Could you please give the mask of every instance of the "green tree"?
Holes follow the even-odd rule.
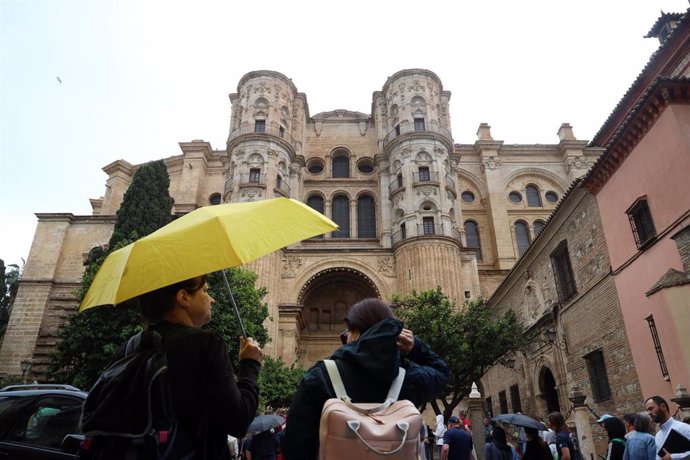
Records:
[[[169,194],[169,176],[165,164],[161,159],[144,165],[137,170],[117,212],[117,217],[113,232],[108,247],[112,248],[124,240],[134,241],[155,231],[171,221],[172,200]]]
[[[263,413],[268,406],[274,409],[289,406],[305,372],[303,368],[293,365],[288,368],[281,359],[274,359],[268,356],[264,359],[258,381],[260,391],[259,412]]]
[[[19,285],[19,281],[21,276],[21,270],[19,266],[15,264],[11,264],[5,267],[4,260],[0,259],[0,341],[1,343],[7,327],[13,303],[17,293]],[[9,272],[6,268],[10,268]]]
[[[406,326],[423,340],[446,361],[451,371],[451,376],[448,384],[440,399],[443,405],[443,412],[435,401],[430,402],[436,413],[442,412],[447,419],[464,397],[470,393],[472,383],[478,381],[489,368],[498,363],[503,363],[509,353],[524,349],[527,342],[523,335],[523,329],[512,310],[499,316],[487,306],[485,300],[480,298],[465,302],[462,308],[457,308],[439,287],[434,290],[430,290],[419,293],[414,292],[408,296],[394,296],[393,301],[398,307],[396,312]]]

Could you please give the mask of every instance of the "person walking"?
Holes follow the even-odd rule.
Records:
[[[552,412],[548,415],[550,428],[556,433],[556,449],[558,456],[558,460],[571,460],[574,455],[574,444],[570,435],[566,428],[564,416],[559,412]]]
[[[491,435],[493,442],[487,442],[484,447],[484,460],[512,460],[514,455],[514,448],[508,444],[505,430],[499,426],[494,426]]]
[[[335,362],[347,392],[354,403],[380,402],[384,401],[393,381],[397,377],[400,366],[405,368],[406,372],[399,398],[410,400],[417,407],[434,398],[446,387],[450,373],[447,364],[411,331],[403,328],[402,324],[395,316],[389,304],[379,298],[367,298],[352,306],[344,319],[347,328],[341,335],[342,346],[335,351],[331,357]],[[336,395],[324,364],[320,360],[304,375],[290,406],[281,448],[286,460],[316,460],[319,450],[319,430],[321,413],[324,403]]]
[[[645,412],[641,412],[635,415],[634,424],[634,429],[628,432],[628,436],[625,449],[623,456],[623,460],[655,460],[657,456],[656,443],[652,433],[654,429],[650,416]]]
[[[472,438],[465,428],[461,419],[456,416],[450,416],[448,423],[448,429],[444,435],[443,444],[441,454],[441,460],[475,460],[473,449]]]
[[[444,422],[444,418],[442,414],[436,414],[436,427],[434,432],[439,460],[441,457],[441,453],[443,445],[443,438],[447,429],[447,427]]]
[[[622,460],[626,444],[626,440],[625,436],[626,432],[625,426],[619,418],[613,416],[606,419],[601,423],[608,436],[609,440],[607,451],[606,460]]]
[[[533,428],[525,427],[525,435],[527,440],[525,444],[525,450],[521,460],[553,460],[551,451],[549,447],[539,435],[539,431]]]
[[[690,457],[690,450],[682,452],[669,452],[663,447],[672,430],[676,432],[683,437],[690,441],[690,425],[681,422],[671,417],[668,404],[665,399],[660,396],[652,396],[645,401],[645,407],[652,420],[658,424],[659,429],[655,436],[655,441],[658,455],[664,460],[679,459],[685,459]]]

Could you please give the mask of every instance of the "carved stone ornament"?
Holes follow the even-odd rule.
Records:
[[[317,137],[319,137],[321,133],[323,127],[323,123],[324,122],[318,121],[314,123],[314,130]]]
[[[279,152],[278,151],[274,149],[268,148],[267,151],[269,157],[278,157]]]
[[[364,121],[360,121],[359,124],[359,129],[361,136],[364,136],[366,133],[367,127],[367,123]]]
[[[247,199],[244,201],[256,201],[262,199],[262,190],[260,189],[246,189],[242,192],[241,196]]]
[[[423,194],[424,196],[437,195],[437,191],[435,187],[424,187],[419,189],[418,188],[417,195],[419,196]]]
[[[482,173],[485,169],[486,168],[490,170],[494,170],[497,169],[501,167],[502,163],[501,159],[493,156],[491,156],[486,159],[483,160],[482,165]]]
[[[589,169],[590,165],[584,158],[580,157],[568,157],[565,163],[565,167],[566,173],[570,173],[571,169]]]
[[[378,268],[379,272],[385,276],[390,277],[396,277],[395,268],[395,258],[391,256],[386,256],[384,257],[379,257],[377,260]]]
[[[282,259],[282,269],[281,278],[295,278],[297,270],[302,267],[303,263],[301,257],[295,256],[287,256]]]
[[[543,313],[545,306],[544,296],[541,287],[531,278],[531,273],[527,272],[526,274],[527,280],[524,290],[523,301],[523,316],[528,324],[535,322]]]

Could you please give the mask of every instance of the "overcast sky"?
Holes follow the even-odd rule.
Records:
[[[240,78],[250,70],[275,70],[291,78],[299,91],[306,93],[311,115],[340,108],[371,114],[372,92],[382,89],[387,77],[404,68],[425,68],[435,72],[452,95],[449,106],[455,143],[474,143],[480,122],[490,123],[494,139],[508,143],[556,143],[558,126],[569,121],[578,139],[591,139],[659,45],[657,39],[643,39],[661,12],[683,12],[689,7],[687,0],[525,0],[422,0],[351,0],[347,2],[287,1],[202,1],[0,0],[0,257],[9,265],[27,258],[36,225],[35,212],[66,212],[78,215],[91,214],[89,199],[103,196],[106,177],[101,168],[119,158],[134,164],[179,154],[178,142],[202,139],[223,150],[228,133],[230,109],[228,94],[236,91]]]

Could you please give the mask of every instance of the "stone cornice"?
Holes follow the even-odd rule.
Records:
[[[438,83],[441,90],[442,90],[442,83],[439,77],[433,72],[429,70],[425,69],[405,69],[395,73],[395,74],[389,77],[388,78],[383,87],[383,92],[387,91],[389,86],[396,80],[403,77],[409,76],[422,75],[434,79]],[[447,97],[450,98],[450,93],[451,92],[447,91]]]
[[[119,159],[109,164],[102,168],[105,173],[111,176],[118,172],[123,172],[131,177],[138,168],[133,165],[125,160]]]
[[[115,223],[116,216],[112,215],[75,215],[71,213],[35,213],[35,216],[38,218],[39,222],[53,222],[86,223]]]
[[[292,80],[283,74],[275,71],[267,70],[259,70],[255,71],[251,71],[247,73],[241,78],[237,88],[240,93],[242,86],[250,80],[254,78],[268,77],[269,78],[276,78],[281,80],[290,86],[293,91],[294,95],[298,94],[298,91]],[[234,93],[230,95],[231,99]]]

